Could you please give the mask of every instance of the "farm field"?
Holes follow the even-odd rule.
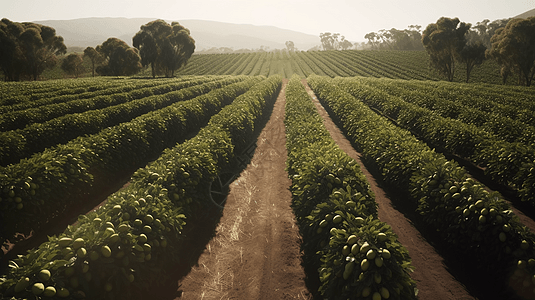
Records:
[[[123,299],[378,299],[535,299],[535,121],[533,88],[494,84],[502,81],[490,62],[475,68],[470,83],[444,82],[428,69],[423,52],[364,51],[282,52],[263,53],[195,55],[176,78],[91,78],[0,84],[0,236],[3,246],[0,269],[0,299],[50,298]],[[461,69],[455,81],[463,81]]]
[[[193,55],[185,67],[177,71],[179,75],[262,75],[267,76],[278,74],[285,78],[290,78],[292,74],[297,74],[303,78],[312,74],[332,76],[362,76],[383,77],[396,79],[443,80],[438,74],[429,67],[429,55],[424,51],[382,51],[360,50],[326,51],[305,51],[289,52],[285,50],[274,50],[269,52],[238,53],[228,54],[205,54]],[[500,68],[493,60],[485,60],[483,64],[474,68],[471,74],[470,82],[480,83],[501,84]],[[65,75],[57,65],[54,69],[46,70],[42,75],[42,79],[66,79]],[[465,82],[465,66],[459,64],[455,73],[454,82]],[[151,77],[150,69],[146,68],[139,73],[137,77],[147,78]],[[91,78],[90,66],[86,65],[85,72],[81,76],[83,80]],[[516,84],[516,78],[509,78],[507,84]]]

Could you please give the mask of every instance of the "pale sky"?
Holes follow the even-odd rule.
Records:
[[[430,23],[434,23],[439,17],[458,17],[461,21],[474,24],[485,19],[493,20],[512,17],[535,8],[535,0],[356,0],[192,0],[188,1],[178,0],[0,0],[0,18],[7,18],[13,21],[65,20],[90,17],[103,17],[150,18],[172,20],[184,20],[193,19],[217,21],[241,24],[266,25],[293,30],[318,36],[323,32],[339,33],[351,41],[363,41],[366,33],[392,28],[403,29],[410,25],[421,25],[423,30]]]

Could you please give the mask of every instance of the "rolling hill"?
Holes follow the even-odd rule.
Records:
[[[227,47],[235,49],[257,49],[262,46],[277,49],[285,48],[285,41],[293,41],[296,47],[301,50],[307,50],[320,44],[319,36],[312,35],[270,26],[260,26],[199,20],[183,20],[179,22],[191,31],[191,35],[196,41],[196,51],[216,47]],[[110,37],[116,37],[123,40],[131,45],[132,38],[142,25],[154,20],[150,18],[82,18],[84,19],[35,21],[33,22],[56,28],[57,34],[63,36],[68,47],[80,47],[95,46],[100,44]]]
[[[533,9],[528,11],[514,17],[515,18],[527,18],[535,16],[535,8]]]

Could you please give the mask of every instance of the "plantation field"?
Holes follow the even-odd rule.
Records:
[[[262,75],[267,76],[278,74],[285,78],[290,78],[294,73],[304,78],[312,74],[333,76],[358,76],[385,77],[395,79],[444,80],[429,65],[429,55],[424,51],[380,51],[358,50],[330,51],[308,51],[289,52],[285,50],[276,50],[269,52],[242,53],[230,54],[209,54],[193,55],[186,66],[178,71],[178,75]],[[500,67],[492,60],[485,60],[483,64],[474,68],[470,77],[470,82],[501,84]],[[62,58],[60,58],[58,64],[52,69],[45,70],[40,78],[45,80],[70,78],[60,68]],[[466,82],[466,70],[463,65],[457,64],[454,82]],[[86,78],[91,77],[91,66],[88,60],[84,60],[85,72],[79,77]],[[151,77],[151,69],[146,67],[136,77]],[[506,84],[516,84],[516,79],[513,75]]]
[[[331,77],[340,76],[344,77],[349,76],[382,77],[396,79],[443,80],[429,65],[429,55],[424,51],[378,51],[356,50],[334,51],[289,52],[284,50],[276,50],[272,52],[259,52],[255,53],[194,55],[185,67],[177,73],[184,75],[261,75],[268,76],[277,74],[289,79],[294,73],[304,78],[312,74]],[[475,67],[472,72],[470,82],[501,84],[501,78],[498,65],[493,60],[487,60],[480,66]],[[466,69],[459,63],[456,70],[454,82],[466,82]],[[508,82],[514,84],[514,79],[510,78]]]
[[[497,84],[501,79],[491,62],[475,68],[470,83],[445,82],[429,70],[425,52],[350,51],[278,53],[195,55],[176,78],[89,78],[0,84],[0,236],[3,246],[0,269],[0,299],[50,298],[125,299],[497,299],[535,299],[535,112],[533,88]],[[464,72],[458,69],[456,81],[464,81]]]

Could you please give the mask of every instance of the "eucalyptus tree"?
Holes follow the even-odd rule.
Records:
[[[108,38],[103,44],[96,47],[96,51],[98,51],[103,58],[104,64],[96,68],[97,73],[107,76],[128,76],[133,75],[140,71],[142,67],[140,57],[137,49],[130,47],[123,41],[117,38]]]
[[[28,22],[22,23],[13,22],[5,18],[0,21],[0,68],[3,72],[6,80],[13,81],[17,81],[24,77],[28,77],[36,81],[39,76],[45,69],[54,67],[57,62],[57,56],[66,53],[66,46],[62,37],[56,35],[56,30],[51,27]]]
[[[158,74],[163,74],[168,77],[174,76],[174,71],[185,65],[195,50],[195,41],[191,36],[189,30],[177,22],[168,23],[163,20],[156,20],[143,25],[133,38],[133,46],[139,50],[142,66],[150,66],[153,78]]]
[[[516,71],[519,75],[519,82],[529,87],[535,75],[535,17],[531,17],[527,19],[511,19],[504,28],[499,28],[491,39],[492,47],[486,54],[490,57],[496,59],[501,66],[502,70],[500,71],[504,77],[504,84],[508,74]]]
[[[430,62],[432,66],[436,68],[438,72],[446,77],[448,81],[453,81],[455,68],[455,61],[461,50],[465,47],[466,43],[465,35],[470,30],[471,24],[462,22],[457,18],[453,18],[441,17],[434,23],[429,24],[423,32],[422,37],[422,42],[427,52],[430,56]]]

